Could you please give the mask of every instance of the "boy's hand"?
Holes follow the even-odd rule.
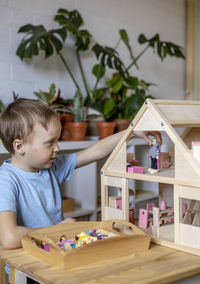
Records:
[[[67,218],[60,222],[61,223],[75,222],[77,220],[73,218]]]
[[[136,135],[136,136],[141,138],[147,142],[147,144],[152,145],[152,140],[147,136],[154,136],[157,141],[161,144],[162,144],[162,136],[160,132],[158,131],[137,131],[133,133]]]

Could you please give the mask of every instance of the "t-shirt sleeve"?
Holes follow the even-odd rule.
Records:
[[[7,211],[11,211],[16,212],[17,210],[16,206],[17,202],[16,203],[17,197],[17,190],[12,181],[11,177],[4,175],[0,174],[0,212]]]
[[[64,182],[65,181],[69,181],[76,166],[77,162],[77,157],[76,153],[71,153],[73,154],[62,154],[57,156],[52,166],[52,168],[54,171],[60,183]]]

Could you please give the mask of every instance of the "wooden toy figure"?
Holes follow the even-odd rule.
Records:
[[[148,169],[148,172],[153,173],[159,172],[158,171],[157,162],[160,156],[160,143],[154,138],[152,138],[152,146],[150,148],[149,155],[148,155],[151,159],[151,168]]]

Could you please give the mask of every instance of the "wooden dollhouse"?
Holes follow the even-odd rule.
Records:
[[[166,226],[161,226],[161,220],[171,220],[169,216],[166,218],[159,208],[153,208],[152,217],[153,226],[145,231],[152,236],[152,242],[200,255],[200,164],[198,147],[195,154],[191,151],[192,141],[200,141],[200,102],[195,101],[159,100],[147,99],[116,147],[105,163],[101,171],[101,188],[102,210],[102,220],[113,219],[129,219],[129,194],[128,183],[130,179],[152,182],[158,183],[158,191],[159,201],[163,200],[163,195],[172,208],[166,212],[173,211],[173,222],[168,222]],[[170,167],[160,169],[158,173],[152,174],[146,171],[143,173],[135,173],[127,172],[127,145],[128,141],[132,135],[133,131],[159,131],[168,135],[173,144],[168,152],[171,158],[170,163]],[[114,208],[109,206],[109,187],[120,187],[122,208]],[[183,213],[183,204],[187,203],[187,210]],[[178,129],[182,129],[182,134],[180,135]]]

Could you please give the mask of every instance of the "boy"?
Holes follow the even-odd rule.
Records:
[[[36,229],[53,225],[64,221],[62,213],[60,187],[64,181],[69,181],[74,169],[103,158],[110,154],[124,133],[124,131],[113,135],[101,140],[87,149],[68,155],[56,155],[59,151],[58,140],[60,136],[61,128],[60,122],[56,113],[49,107],[45,104],[37,100],[23,99],[19,99],[12,103],[5,109],[0,118],[0,137],[5,147],[12,156],[11,159],[4,162],[0,169],[0,242],[4,249],[12,249],[21,247],[21,240],[22,236]],[[151,141],[147,134],[152,135],[161,141],[161,137],[159,133],[153,133],[137,132],[136,135],[144,139],[147,143],[151,144]]]

